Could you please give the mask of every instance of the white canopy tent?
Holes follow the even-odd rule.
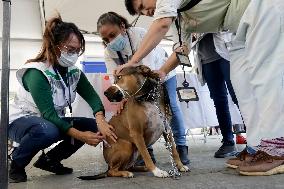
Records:
[[[64,21],[74,22],[80,29],[85,30],[91,32],[96,32],[96,24],[98,19],[100,15],[107,12],[112,11],[116,12],[127,18],[130,23],[135,20],[135,17],[131,16],[127,11],[124,5],[124,0],[106,0],[102,1],[96,0],[80,0],[82,1],[74,0],[40,0],[40,5],[42,9],[42,14],[45,15],[45,18],[48,19],[56,14],[56,11],[60,13]],[[148,17],[142,17],[137,21],[137,26],[147,29],[152,19]]]

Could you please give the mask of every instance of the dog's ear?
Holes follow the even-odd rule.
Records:
[[[144,65],[140,65],[136,67],[136,71],[141,74],[145,77],[151,78],[157,80],[159,79],[159,77],[158,73],[153,72],[150,68]]]

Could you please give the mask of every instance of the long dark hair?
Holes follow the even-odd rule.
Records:
[[[29,59],[26,63],[35,62],[43,62],[47,60],[49,64],[54,65],[56,62],[57,64],[56,48],[60,43],[64,42],[69,39],[70,34],[75,34],[79,40],[81,45],[81,55],[85,50],[85,42],[84,38],[82,34],[78,28],[74,23],[63,22],[60,16],[51,19],[47,22],[44,33],[43,38],[43,43],[41,49],[41,50],[38,55],[34,58],[33,59]]]
[[[103,25],[108,24],[116,25],[120,27],[123,23],[124,24],[126,29],[127,29],[132,26],[128,23],[127,19],[120,15],[114,12],[109,12],[102,14],[99,18],[97,22],[97,31],[99,31],[99,30]]]

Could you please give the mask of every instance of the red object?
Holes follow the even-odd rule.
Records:
[[[236,144],[247,144],[246,138],[245,137],[241,135],[237,135],[236,138]]]
[[[109,76],[107,75],[105,75],[104,78],[104,80],[109,80]]]
[[[102,94],[102,100],[105,110],[109,112],[116,112],[117,108],[117,103],[113,103],[108,100],[105,95]],[[101,84],[102,88],[102,92],[106,91],[112,84],[110,78],[111,77],[107,74],[103,75],[100,77],[104,79],[100,80],[103,82]]]

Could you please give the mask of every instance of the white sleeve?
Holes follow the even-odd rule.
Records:
[[[177,17],[177,9],[180,7],[181,3],[182,0],[157,0],[156,4],[156,8],[153,18],[154,16],[154,20],[161,19],[159,18],[172,17]]]
[[[213,36],[214,45],[217,53],[223,58],[229,61],[230,61],[230,59],[229,52],[227,48],[226,43],[230,42],[232,37],[232,33],[224,32],[220,32],[218,33],[214,33]]]
[[[113,73],[113,72],[117,66],[117,65],[113,59],[111,58],[109,53],[107,49],[105,48],[104,54],[105,64],[107,69],[107,73]]]

